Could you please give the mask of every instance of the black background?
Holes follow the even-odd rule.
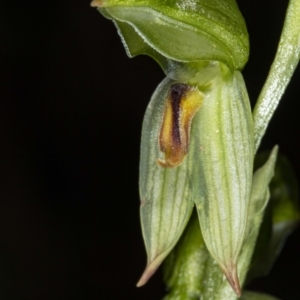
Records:
[[[76,0],[26,1],[2,1],[0,5],[0,228],[0,298],[5,299],[161,299],[164,293],[160,270],[144,288],[136,289],[135,284],[144,268],[146,260],[139,222],[138,169],[140,135],[142,118],[151,94],[164,75],[157,64],[148,57],[127,58],[113,24],[88,5],[89,1]],[[247,22],[251,45],[250,59],[243,73],[253,104],[263,84],[274,55],[288,1],[276,0],[240,0],[239,4]],[[288,156],[300,179],[299,69],[295,75],[271,123],[261,148],[266,149],[279,143],[281,152]],[[299,269],[300,235],[299,228],[288,240],[282,254],[269,277],[257,280],[250,285],[253,289],[273,294],[284,300],[297,299],[300,292]]]

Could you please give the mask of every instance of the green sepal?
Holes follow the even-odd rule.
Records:
[[[218,265],[209,253],[206,247],[199,227],[193,215],[182,237],[167,259],[165,265],[165,274],[164,278],[168,288],[168,294],[164,300],[178,300],[182,299],[191,300],[195,299],[208,300],[234,300],[239,299],[225,280],[223,275]],[[243,285],[250,263],[260,226],[264,213],[264,209],[269,198],[268,186],[273,175],[277,154],[277,147],[275,147],[268,159],[263,166],[254,173],[249,206],[249,211],[245,241],[238,262],[238,268],[242,286]],[[246,292],[241,294],[243,298],[253,296],[261,297],[266,295],[257,295],[250,292]],[[265,298],[256,298],[260,300]]]
[[[249,206],[249,211],[245,239],[238,261],[238,272],[241,286],[243,286],[249,267],[256,240],[263,215],[264,208],[269,198],[268,187],[270,181],[273,175],[277,154],[277,147],[273,149],[273,151],[268,160],[253,176],[253,181]],[[223,275],[222,275],[216,262],[212,258],[207,260],[205,267],[206,267],[206,271],[203,277],[203,288],[201,291],[202,300],[234,300],[239,299],[225,280]]]
[[[202,233],[208,250],[218,263],[236,292],[239,292],[237,268],[237,262],[245,236],[246,230],[252,178],[254,147],[253,128],[250,104],[244,82],[240,72],[236,71],[232,74],[229,70],[222,68],[222,75],[214,80],[206,94],[203,104],[193,122],[191,135],[194,139],[193,167],[191,171],[193,175],[194,199],[198,213]]]
[[[141,54],[144,54],[149,56],[159,63],[163,70],[167,70],[170,69],[169,60],[158,52],[153,49],[155,48],[150,47],[135,30],[132,26],[125,22],[118,21],[114,21],[126,52],[129,57],[134,57]],[[102,9],[103,13],[106,11]]]
[[[167,258],[164,265],[164,279],[167,286],[168,293],[163,300],[179,300],[183,299],[188,300],[224,300],[236,300],[237,296],[224,278],[224,276],[220,270],[219,266],[209,253],[204,242],[196,214],[193,214],[182,237],[176,246]]]
[[[155,60],[161,67],[166,75],[170,78],[175,80],[179,82],[183,82],[187,83],[191,85],[207,85],[214,77],[219,76],[219,64],[215,62],[209,61],[187,62],[182,62],[169,59],[164,56],[148,45],[137,33],[132,26],[126,23],[127,22],[114,21],[123,44],[127,54],[130,58],[136,56],[140,54],[144,54],[149,56]]]
[[[245,23],[236,3],[234,0],[197,0],[189,4],[184,0],[173,0],[165,2],[154,0],[135,0],[133,1],[105,0],[103,1],[94,1],[92,5],[100,7],[100,12],[106,17],[114,20],[118,22],[124,22],[133,27],[135,31],[130,34],[123,37],[129,54],[132,56],[139,54],[147,54],[148,50],[145,51],[144,45],[140,44],[140,49],[136,48],[131,52],[132,39],[136,39],[137,33],[143,41],[157,52],[169,59],[182,62],[195,62],[205,60],[222,62],[232,69],[242,69],[247,61],[249,53],[249,46],[248,35]]]
[[[144,119],[142,133],[140,168],[140,196],[141,202],[140,213],[143,236],[147,253],[147,264],[146,269],[139,282],[138,286],[145,284],[172,249],[179,239],[187,224],[193,209],[192,192],[190,181],[188,160],[186,159],[177,168],[163,168],[157,163],[157,159],[161,156],[158,140],[160,130],[168,91],[170,86],[175,82],[167,77],[158,87],[154,93],[147,109]]]

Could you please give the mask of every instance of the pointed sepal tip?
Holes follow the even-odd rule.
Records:
[[[232,265],[226,268],[222,268],[222,269],[227,280],[238,297],[242,296],[241,295],[241,289],[237,272],[237,267],[236,265]]]
[[[141,277],[138,282],[137,281],[136,287],[140,287],[144,285],[145,285],[155,272],[159,266],[161,262],[162,261],[158,262],[157,260],[154,260],[153,262],[147,265]]]

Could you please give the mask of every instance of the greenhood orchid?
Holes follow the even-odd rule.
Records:
[[[249,53],[249,42],[246,26],[235,0],[94,0],[91,5],[97,7],[102,15],[114,22],[129,58],[141,54],[149,55],[159,63],[165,73],[166,77],[158,86],[152,97],[145,114],[142,132],[140,167],[140,194],[141,204],[140,211],[142,230],[148,258],[146,268],[137,285],[141,286],[145,284],[178,242],[195,208],[196,209],[201,230],[201,238],[212,259],[226,277],[235,295],[241,296],[241,287],[246,275],[241,266],[249,263],[262,218],[262,210],[269,198],[268,186],[272,177],[277,154],[276,147],[264,166],[253,175],[253,165],[255,150],[255,141],[253,119],[249,99],[241,71],[247,62]]]

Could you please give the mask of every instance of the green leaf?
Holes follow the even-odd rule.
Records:
[[[299,191],[297,178],[295,173],[291,164],[285,156],[280,155],[277,162],[275,170],[275,175],[272,181],[270,186],[271,194],[271,202],[273,214],[273,223],[278,223],[288,221],[299,221]]]
[[[291,78],[296,68],[300,58],[300,0],[290,0],[286,15],[285,21],[278,48],[274,61],[272,65],[267,79],[256,103],[253,113],[254,127],[255,145],[256,152],[264,135],[268,125]]]
[[[275,262],[281,251],[286,239],[291,233],[295,228],[297,222],[293,221],[285,221],[287,222],[282,222],[272,225],[272,233],[271,237],[267,241],[265,247],[258,253],[253,257],[253,265],[250,270],[247,276],[247,282],[249,282],[255,278],[264,276],[268,275]]]
[[[190,217],[193,208],[192,193],[188,171],[188,161],[185,159],[180,166],[173,168],[164,168],[159,165],[157,161],[161,154],[159,147],[159,132],[160,132],[167,94],[174,81],[166,78],[158,87],[154,93],[146,112],[143,124],[141,149],[140,170],[140,191],[141,205],[140,209],[142,228],[148,259],[146,269],[139,282],[138,286],[145,284],[172,249],[179,239]]]
[[[249,49],[249,45],[248,36],[244,20],[240,13],[235,0],[196,0],[188,2],[184,0],[171,0],[167,1],[147,0],[104,0],[99,1],[95,0],[91,5],[98,6],[103,15],[118,22],[123,22],[133,27],[135,31],[130,34],[123,37],[131,57],[137,53],[146,54],[144,45],[140,44],[140,49],[136,48],[134,52],[131,52],[132,39],[136,39],[137,33],[143,41],[157,52],[169,59],[184,62],[193,62],[205,60],[210,60],[222,62],[232,69],[242,69],[248,59]]]
[[[258,235],[263,218],[265,209],[267,204],[270,197],[269,184],[274,174],[274,170],[277,156],[278,148],[279,147],[275,146],[272,151],[266,163],[254,173],[251,194],[251,198],[250,202],[249,211],[245,241],[243,246],[242,253],[239,259],[239,268],[241,275],[242,281],[244,281],[246,277],[248,271]]]
[[[223,75],[212,82],[211,89],[207,92],[203,104],[193,122],[191,135],[195,143],[190,147],[195,149],[193,158],[194,164],[191,170],[193,173],[194,199],[198,213],[202,233],[207,247],[210,253],[218,263],[235,291],[239,294],[239,287],[237,269],[237,262],[242,246],[245,237],[252,179],[253,159],[253,128],[251,112],[248,96],[241,74],[237,71],[232,74],[223,70]]]
[[[270,184],[271,197],[267,212],[264,217],[264,222],[262,225],[256,247],[252,260],[252,265],[247,277],[248,282],[257,277],[267,275],[270,271],[279,254],[288,235],[292,232],[299,221],[299,208],[298,187],[295,174],[290,163],[283,155],[279,155],[275,169],[275,174]],[[257,165],[266,157],[267,153],[263,153],[258,155],[256,162]]]
[[[245,291],[240,299],[241,300],[279,300],[279,299],[269,295],[261,293],[257,293],[248,291]]]

